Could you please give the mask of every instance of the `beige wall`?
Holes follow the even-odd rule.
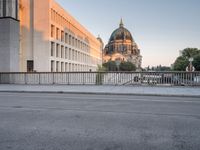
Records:
[[[54,61],[54,71],[56,71],[56,62],[59,62],[60,69],[57,71],[88,71],[89,69],[96,70],[97,64],[101,64],[102,60],[102,51],[100,42],[86,29],[67,12],[59,5],[53,0],[20,0],[20,48],[20,61],[21,71],[26,71],[26,60],[34,60],[34,70],[42,72],[43,71],[51,71],[51,61]],[[55,46],[57,44],[67,49],[66,54],[67,58],[62,58],[54,56],[51,56],[51,42],[54,42]],[[74,39],[79,41],[85,46],[80,48],[76,45],[72,45],[69,42],[61,41],[61,30],[66,34],[71,35]],[[51,37],[51,25],[53,25],[59,29],[60,35],[59,39],[56,39],[56,31],[54,31],[54,37]],[[75,60],[70,60],[67,55],[69,55],[69,49],[73,50],[77,57]],[[56,47],[54,47],[54,52],[56,52]],[[63,69],[60,68],[64,64]],[[74,66],[75,68],[71,68]]]

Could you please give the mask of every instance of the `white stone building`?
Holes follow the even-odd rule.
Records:
[[[26,72],[26,71],[30,72],[34,71],[39,72],[56,72],[79,71],[96,71],[98,64],[102,64],[102,43],[97,39],[76,20],[57,3],[53,0],[8,0],[0,0],[0,33],[2,33],[8,28],[10,36],[7,38],[0,34],[0,38],[11,42],[4,43],[0,42],[0,72],[11,72],[15,71]],[[7,59],[10,65],[6,67],[3,59]],[[15,22],[15,27],[11,27],[11,22]],[[9,13],[7,15],[3,14],[4,11]],[[10,26],[4,24],[8,21]],[[15,32],[11,32],[10,28],[16,31]],[[18,1],[19,5],[15,6]],[[6,44],[9,48],[6,48]],[[15,9],[11,9],[15,7]]]

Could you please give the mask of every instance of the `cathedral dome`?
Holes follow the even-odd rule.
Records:
[[[109,42],[111,42],[117,40],[129,40],[133,41],[133,40],[131,33],[128,31],[129,30],[125,28],[122,20],[121,20],[119,28],[114,31],[111,35]]]

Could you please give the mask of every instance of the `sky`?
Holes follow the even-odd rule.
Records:
[[[112,33],[115,29],[119,27],[120,19],[123,18],[124,25],[132,34],[135,41],[138,45],[141,50],[141,54],[143,57],[142,67],[162,65],[165,66],[169,66],[174,63],[175,59],[179,56],[179,51],[185,48],[190,47],[200,48],[200,0],[55,0],[65,9],[88,30],[95,36],[100,35],[106,45]]]

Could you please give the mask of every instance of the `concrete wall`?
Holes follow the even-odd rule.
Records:
[[[49,72],[50,70],[50,30],[49,32],[50,26],[50,14],[49,10],[50,6],[49,0],[34,0],[33,5],[34,3],[34,13],[33,15],[34,21],[33,25],[34,29],[33,28],[34,34],[33,44],[34,48],[34,70],[36,70],[38,72]]]
[[[50,49],[49,40],[49,1],[47,0],[21,0],[20,3],[20,10],[19,14],[20,18],[20,34],[21,38],[20,47],[21,54],[20,61],[21,68],[20,71],[25,72],[27,71],[27,61],[29,60],[33,60],[34,62],[34,71],[41,72],[46,72],[50,71],[49,62]]]
[[[0,72],[17,72],[21,71],[19,69],[19,23],[18,21],[11,18],[3,18],[1,19],[0,20]]]

